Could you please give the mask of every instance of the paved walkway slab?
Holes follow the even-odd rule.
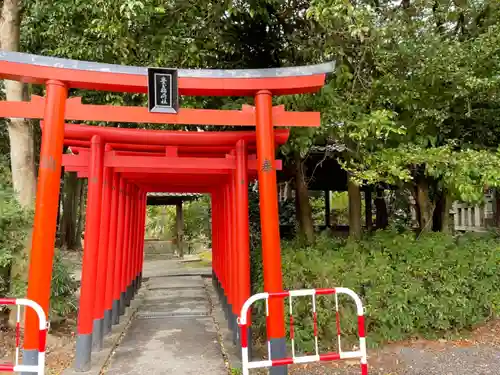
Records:
[[[153,277],[147,281],[147,287],[149,290],[158,289],[167,289],[190,288],[203,288],[204,284],[202,278],[199,276],[174,276],[170,277]]]
[[[200,276],[171,276],[167,277],[153,277],[145,283],[144,300],[122,341],[116,348],[105,374],[116,375],[156,374],[197,375],[227,375],[227,370],[218,340],[216,328],[213,319],[210,315],[211,308],[203,280]]]
[[[227,373],[218,342],[212,317],[202,318],[137,319],[133,322],[126,336],[115,352],[110,367],[106,373],[112,375],[164,374],[187,375],[221,375]]]

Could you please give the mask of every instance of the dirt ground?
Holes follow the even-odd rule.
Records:
[[[74,357],[74,337],[76,329],[76,316],[70,316],[63,322],[56,324],[52,324],[47,340],[46,357],[46,374],[53,375],[61,374],[63,370],[71,365]],[[15,346],[16,338],[15,329],[10,329],[3,326],[0,330],[0,363],[13,363],[15,359]],[[0,372],[1,375],[10,373]]]
[[[495,374],[500,374],[498,367],[498,353],[500,353],[500,320],[496,320],[475,329],[469,333],[463,334],[461,338],[450,340],[415,340],[388,344],[381,349],[368,351],[369,374],[382,375],[424,374],[429,375],[453,375],[465,373],[472,375]],[[360,373],[358,361],[347,361],[345,362],[330,362],[315,364],[290,366],[290,375],[352,375]],[[473,358],[477,361],[470,369],[464,369],[462,364],[457,359],[456,353]],[[419,353],[411,359],[413,353]],[[421,360],[429,357],[429,361]]]

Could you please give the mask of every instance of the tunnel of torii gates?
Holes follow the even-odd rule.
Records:
[[[283,106],[272,106],[272,96],[317,92],[324,84],[326,74],[334,69],[333,63],[301,67],[248,70],[175,70],[176,96],[253,96],[254,106],[245,105],[239,110],[214,110],[181,108],[169,113],[156,112],[147,107],[139,107],[83,104],[80,98],[67,96],[69,88],[130,93],[148,93],[148,68],[96,63],[0,51],[0,78],[45,86],[45,97],[33,96],[26,102],[0,101],[0,117],[40,119],[42,137],[30,260],[27,297],[39,303],[48,314],[61,174],[61,166],[89,180],[75,364],[76,371],[90,370],[92,351],[102,348],[103,338],[118,321],[141,284],[143,260],[146,202],[147,192],[178,192],[210,194],[212,208],[213,278],[226,309],[226,316],[237,340],[236,318],[244,301],[250,296],[248,182],[258,177],[260,206],[264,279],[264,289],[268,292],[282,291],[282,282],[276,172],[282,165],[275,157],[276,147],[287,141],[289,130],[273,127],[320,126],[320,114],[316,112],[287,112]],[[83,121],[232,126],[255,126],[255,131],[227,131],[219,132],[142,130],[72,124],[69,122]],[[273,359],[284,358],[286,346],[283,301],[270,299],[267,335]],[[32,310],[26,312],[23,364],[36,364],[38,351],[45,341],[38,331],[38,318]],[[286,373],[286,366],[273,368],[273,373]],[[72,154],[63,154],[63,146],[70,146]]]

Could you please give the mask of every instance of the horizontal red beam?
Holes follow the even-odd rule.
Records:
[[[138,74],[128,74],[100,71],[95,71],[54,67],[5,61],[0,61],[0,78],[14,80],[36,84],[44,84],[49,80],[56,80],[64,82],[71,88],[94,90],[100,90],[122,92],[147,93],[148,84],[146,75]],[[258,78],[223,78],[213,77],[202,78],[180,77],[178,83],[179,95],[214,96],[252,96],[261,90],[269,90],[275,95],[282,95],[317,92],[324,85],[326,74],[316,74],[307,76],[290,76]]]
[[[142,170],[146,169],[148,172],[152,169],[158,170],[162,169],[175,170],[188,170],[190,171],[196,169],[219,170],[231,170],[236,168],[236,164],[234,160],[221,158],[188,158],[174,157],[154,158],[143,156],[118,156],[111,152],[105,155],[104,161],[104,165],[108,167],[138,169]]]
[[[120,155],[126,155],[130,156],[134,155],[145,156],[149,155],[161,157],[166,155],[166,146],[161,145],[133,144],[107,143],[107,146],[114,150]],[[223,157],[235,148],[234,146],[192,146],[185,146],[177,149],[178,156],[201,157]],[[71,147],[72,152],[80,152],[83,150],[88,150],[90,146],[90,141],[81,140],[65,139],[65,145]],[[255,144],[249,144],[248,152],[255,152]]]
[[[146,107],[82,104],[79,97],[67,99],[65,115],[65,120],[88,121],[95,121],[137,123],[200,125],[241,126],[256,126],[255,112],[250,110],[215,110],[203,109],[181,108],[177,114],[151,113]],[[42,119],[44,114],[45,98],[33,95],[30,102],[0,101],[0,117]],[[320,112],[287,112],[281,107],[273,107],[273,126],[289,126],[316,127],[320,126]]]
[[[229,169],[225,168],[203,167],[180,168],[164,166],[162,167],[117,167],[113,169],[117,172],[136,172],[140,173],[147,169],[149,174],[157,176],[151,179],[158,178],[158,174],[169,175],[169,178],[175,178],[170,175],[174,175],[177,180],[179,171],[186,171],[194,175],[226,175],[229,173]]]
[[[226,174],[235,168],[235,163],[234,159],[218,158],[169,157],[134,156],[122,156],[118,155],[114,152],[106,152],[104,162],[104,166],[113,168],[118,172],[139,172],[156,173],[171,173],[185,170],[190,172],[199,169],[207,174],[209,174],[216,170],[223,170]],[[68,172],[84,171],[88,169],[90,159],[88,151],[76,155],[68,154],[64,154],[62,160],[62,164]],[[248,157],[248,170],[256,171],[258,166],[256,158]],[[282,170],[282,160],[275,160],[274,165],[276,170]]]
[[[173,146],[186,147],[184,146],[199,147],[206,147],[207,145],[218,146],[229,146],[233,149],[238,141],[244,140],[250,143],[256,143],[256,136],[254,131],[210,132],[165,131],[157,130],[134,129],[102,127],[86,125],[65,124],[65,137],[75,139],[88,140],[94,135],[99,135],[105,142],[116,143],[128,143],[152,145]],[[287,142],[289,131],[284,129],[275,130],[275,145],[281,145]]]
[[[143,191],[154,193],[154,192],[165,193],[192,193],[207,194],[211,194],[215,190],[214,186],[199,186],[195,188],[191,187],[179,187],[177,188],[173,187],[169,187],[161,188],[153,187],[147,184],[137,183],[136,185],[140,187]]]
[[[124,172],[119,175],[129,180],[138,183],[140,182],[145,183],[163,188],[167,186],[192,186],[205,185],[209,186],[213,185],[217,185],[224,181],[228,180],[228,175],[213,175],[207,174],[195,176],[188,172],[180,174],[176,174],[175,179],[160,179],[154,175],[137,172]]]

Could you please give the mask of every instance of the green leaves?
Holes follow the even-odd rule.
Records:
[[[282,263],[285,289],[294,289],[324,287],[349,287],[360,295],[366,308],[368,344],[372,346],[389,341],[401,340],[423,336],[430,338],[469,328],[497,316],[500,297],[496,287],[500,281],[500,251],[498,238],[492,235],[479,235],[469,234],[456,238],[440,233],[422,235],[417,238],[412,232],[379,231],[357,243],[320,236],[314,246],[304,246],[298,241],[284,242],[282,248]],[[310,298],[294,298],[294,315],[297,350],[307,352],[313,349],[313,326],[311,320]],[[326,297],[318,298],[319,340],[326,350],[335,350],[336,335],[335,312],[335,299]],[[341,324],[345,349],[356,342],[357,334],[356,315],[349,298],[340,298]],[[264,327],[264,322],[257,311],[254,321],[259,329]],[[262,283],[258,290],[262,290]]]

